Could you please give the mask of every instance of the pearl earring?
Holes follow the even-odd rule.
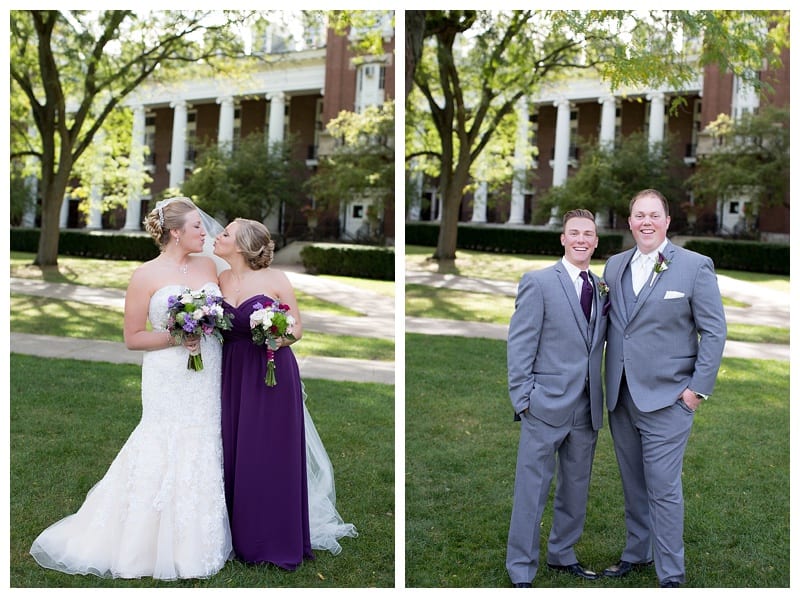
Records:
[[[176,245],[179,245],[180,239],[180,237],[176,237]]]

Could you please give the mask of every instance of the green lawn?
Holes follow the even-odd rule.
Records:
[[[11,294],[11,330],[15,332],[123,342],[123,310],[115,308],[105,308],[95,305],[34,296]],[[309,355],[384,361],[392,361],[394,357],[394,341],[389,339],[336,335],[306,331],[302,339],[292,347],[297,356]]]
[[[556,256],[550,256],[519,254],[501,254],[459,249],[454,263],[448,263],[442,266],[427,259],[433,254],[433,247],[406,246],[406,269],[453,274],[475,278],[484,278],[517,282],[524,273],[530,270],[543,268],[551,265],[560,258]],[[760,284],[768,288],[789,292],[789,276],[727,270],[717,270],[718,274],[730,277],[738,280]],[[591,260],[591,270],[601,276],[606,260]]]
[[[34,254],[21,252],[11,252],[10,277],[43,280],[47,282],[66,283],[94,287],[101,287],[125,290],[133,272],[143,262],[115,260],[106,260],[67,256],[58,256],[59,266],[54,269],[44,269],[32,265]],[[358,312],[340,304],[323,300],[296,289],[296,294],[301,311],[310,311],[337,314],[347,316],[359,316]],[[326,277],[344,283],[387,296],[394,296],[394,281],[379,281],[341,277]]]
[[[406,284],[405,308],[407,316],[449,319],[507,325],[514,310],[514,297],[471,292],[413,284]],[[736,323],[729,323],[727,339],[746,342],[789,344],[789,328],[784,328]]]
[[[139,420],[141,414],[140,395],[140,370],[137,366],[38,358],[11,354],[10,365],[10,587],[95,587],[108,588],[173,587],[182,588],[205,587],[291,587],[314,588],[339,587],[393,587],[395,582],[394,429],[394,387],[386,385],[305,380],[309,410],[335,468],[338,509],[345,521],[355,523],[360,537],[342,539],[343,552],[337,556],[318,551],[315,560],[305,563],[292,574],[271,566],[253,566],[231,561],[212,579],[163,582],[151,580],[110,580],[87,576],[71,576],[40,568],[27,553],[33,540],[44,528],[78,509],[92,485],[99,480]]]
[[[408,334],[406,338],[406,587],[510,587],[504,564],[519,430],[507,396],[505,342]],[[684,488],[686,503],[686,556],[689,587],[789,587],[789,363],[757,360],[724,359],[714,395],[698,412],[685,459]],[[624,542],[624,521],[621,485],[607,425],[600,433],[591,486],[586,527],[576,552],[587,567],[598,570],[618,561]],[[603,588],[658,587],[653,569],[637,572],[622,580],[585,581],[544,569],[536,576],[535,587],[599,587]],[[548,535],[552,514],[552,499],[543,518],[543,538]]]

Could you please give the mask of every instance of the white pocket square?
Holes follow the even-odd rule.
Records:
[[[664,298],[665,300],[681,298],[685,296],[686,295],[682,292],[678,291],[666,291]]]

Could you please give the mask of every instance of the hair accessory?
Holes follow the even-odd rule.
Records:
[[[161,200],[156,204],[155,208],[158,212],[159,224],[163,230],[164,223],[164,219],[163,208],[169,204],[174,198],[169,198],[165,200]]]

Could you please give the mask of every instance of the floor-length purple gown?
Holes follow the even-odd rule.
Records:
[[[237,308],[225,303],[225,309],[233,315],[232,329],[224,332],[222,387],[222,430],[224,461],[224,482],[234,550],[238,558],[251,563],[269,562],[288,570],[296,569],[305,558],[314,559],[310,539],[302,390],[298,366],[291,348],[285,347],[275,351],[275,371],[277,386],[269,387],[264,383],[267,362],[265,346],[256,346],[251,339],[249,317],[256,303],[266,306],[272,303],[272,299],[262,294],[245,300]]]

